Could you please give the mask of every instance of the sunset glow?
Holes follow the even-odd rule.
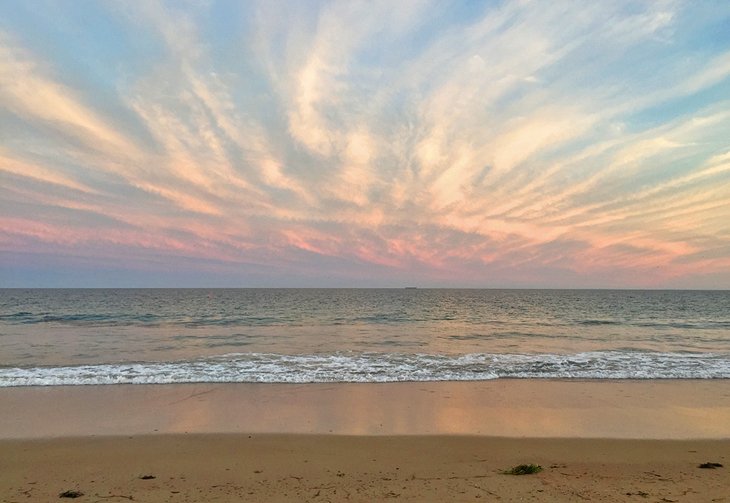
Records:
[[[730,3],[718,1],[584,2],[557,1],[427,2],[40,1],[0,2],[0,283],[5,286],[377,286],[730,288]]]

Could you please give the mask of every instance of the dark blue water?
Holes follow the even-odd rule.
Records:
[[[395,289],[96,289],[65,290],[41,289],[0,290],[0,386],[70,384],[199,382],[293,382],[474,380],[510,377],[535,378],[730,378],[730,291],[489,290]]]

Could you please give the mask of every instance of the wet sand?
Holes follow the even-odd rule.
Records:
[[[730,438],[730,380],[573,381],[569,380],[495,380],[476,382],[430,382],[374,384],[217,384],[70,386],[0,388],[0,437],[16,438],[173,433],[276,433],[366,435],[475,435],[498,437],[549,437],[671,439]]]
[[[730,501],[730,381],[502,381],[471,383],[413,383],[378,385],[199,385],[20,388],[0,390],[0,502],[59,501],[59,493],[72,489],[84,493],[75,501],[314,501],[612,501]],[[517,464],[541,464],[541,473],[517,476],[502,473]],[[711,470],[698,467],[705,461],[725,465]]]

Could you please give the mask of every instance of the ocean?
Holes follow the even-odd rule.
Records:
[[[730,291],[542,290],[414,289],[1,289],[0,294],[0,387],[14,386],[229,382],[299,383],[485,380],[502,378],[613,379],[730,379]]]

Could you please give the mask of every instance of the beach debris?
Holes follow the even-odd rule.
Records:
[[[139,479],[144,480],[149,480],[157,478],[156,477],[156,476],[147,474],[149,475],[143,475],[139,477]]]
[[[84,495],[84,493],[80,491],[76,490],[67,490],[60,493],[59,494],[59,498],[78,498]]]
[[[543,469],[540,465],[532,464],[522,464],[514,467],[504,472],[505,474],[514,475],[522,475],[533,474],[541,472]]]
[[[707,462],[699,465],[699,468],[706,469],[711,469],[722,468],[723,466],[722,464],[714,462]]]

